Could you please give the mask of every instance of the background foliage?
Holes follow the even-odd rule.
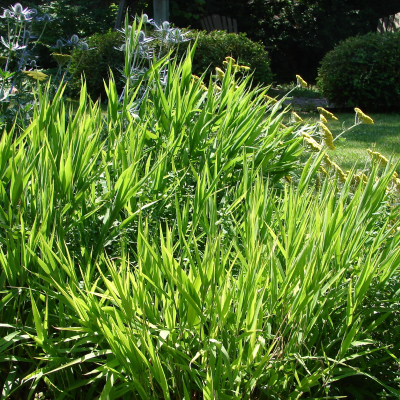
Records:
[[[319,70],[318,85],[324,95],[334,104],[349,106],[358,106],[371,109],[399,109],[400,105],[400,32],[394,33],[388,32],[384,34],[374,33],[350,38],[342,42],[324,57]]]

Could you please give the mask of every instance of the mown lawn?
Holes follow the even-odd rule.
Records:
[[[335,140],[336,151],[329,151],[329,156],[341,166],[343,170],[349,170],[355,165],[357,169],[365,169],[370,167],[370,158],[366,150],[371,149],[379,152],[388,158],[392,157],[396,162],[400,157],[400,115],[395,113],[389,114],[377,113],[375,114],[370,114],[376,124],[372,125],[360,124],[342,135],[339,139]],[[344,129],[351,127],[354,123],[354,113],[335,113],[339,121],[329,121],[328,126],[336,138]],[[319,118],[318,114],[303,113],[299,112],[303,119],[315,123]]]

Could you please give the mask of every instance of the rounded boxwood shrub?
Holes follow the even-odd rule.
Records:
[[[261,42],[253,42],[243,33],[238,34],[230,33],[223,31],[212,31],[210,34],[205,31],[197,31],[193,30],[186,35],[192,39],[191,43],[198,38],[196,51],[193,62],[193,74],[200,75],[208,69],[213,74],[216,66],[222,68],[225,57],[230,56],[236,59],[240,64],[249,66],[254,74],[254,84],[270,85],[273,80],[273,75],[270,68],[270,62],[268,57],[268,53]],[[181,55],[187,47],[181,45],[178,51]]]
[[[122,35],[119,31],[109,31],[108,33],[102,34],[95,34],[87,40],[89,47],[89,51],[84,51],[80,49],[76,49],[72,54],[73,58],[71,65],[71,70],[74,74],[70,87],[72,96],[78,96],[81,85],[81,75],[84,74],[87,85],[87,90],[92,99],[95,100],[100,96],[105,100],[106,94],[104,86],[104,80],[108,82],[110,68],[115,76],[118,90],[122,90],[123,84],[119,70],[123,69],[124,61],[124,53],[114,48],[121,46],[123,42]]]
[[[400,32],[393,33],[388,32],[384,34],[376,33],[370,33],[364,36],[352,37],[340,43],[323,58],[319,72],[318,85],[324,96],[328,98],[330,102],[340,106],[357,106],[375,110],[379,108],[392,109],[400,107]]]

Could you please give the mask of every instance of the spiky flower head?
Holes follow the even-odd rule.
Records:
[[[138,37],[138,41],[139,43],[143,43],[145,40],[145,33],[142,31],[140,31]]]
[[[320,129],[320,133],[323,139],[323,143],[330,149],[335,151],[335,147],[333,141],[333,136],[331,132],[327,126],[323,123],[321,122],[319,123]]]
[[[297,85],[300,87],[306,88],[307,87],[307,83],[300,75],[296,75],[297,81]]]
[[[221,81],[223,80],[225,75],[224,71],[223,71],[218,67],[215,68],[216,72],[216,75],[217,79]]]
[[[4,9],[3,15],[0,17],[5,18],[11,18],[11,14],[10,10],[6,9],[5,11]]]
[[[323,114],[320,114],[320,121],[326,124],[328,122],[326,118]]]
[[[162,24],[162,29],[164,30],[168,30],[170,26],[170,23],[168,21],[164,21]]]
[[[82,42],[84,43],[81,43],[80,48],[84,51],[88,51],[89,49],[89,47],[87,43],[86,42]]]
[[[31,60],[30,65],[32,68],[36,68],[37,65],[36,60]]]
[[[44,14],[43,17],[43,21],[47,23],[48,22],[49,22],[51,18],[50,17],[48,14]]]
[[[59,48],[63,47],[63,41],[60,39],[58,39],[56,43],[56,46],[55,47]]]
[[[20,3],[16,3],[13,7],[13,10],[16,16],[18,16],[22,13],[23,9],[22,5]]]
[[[364,123],[369,124],[374,124],[374,122],[372,118],[362,112],[362,110],[358,108],[354,108],[354,110],[356,113],[357,118]]]
[[[72,34],[70,41],[73,45],[77,45],[79,41],[79,37],[75,34],[73,36]]]
[[[329,120],[329,119],[336,120],[337,122],[338,118],[336,116],[327,110],[321,107],[317,107],[318,112],[324,116],[325,118]]]
[[[36,70],[34,71],[23,71],[23,73],[27,75],[29,77],[35,80],[42,81],[46,80],[48,77],[49,76],[40,71]]]
[[[148,15],[147,14],[143,14],[142,19],[143,24],[146,24],[148,21]]]
[[[292,118],[294,122],[303,122],[303,120],[297,113],[293,111],[292,114]]]

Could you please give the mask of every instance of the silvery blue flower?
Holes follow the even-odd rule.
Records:
[[[5,9],[3,13],[4,14],[0,16],[0,18],[11,18],[12,16],[11,12],[9,11],[11,10]]]
[[[148,21],[148,15],[147,14],[143,14],[142,19],[143,24],[146,24]]]
[[[20,15],[23,11],[23,8],[21,4],[20,3],[16,3],[13,7],[12,5],[11,7],[13,11],[16,16]]]
[[[84,51],[90,50],[89,49],[89,47],[87,43],[84,42],[80,44],[80,48]]]
[[[170,23],[168,21],[164,21],[162,24],[162,29],[164,30],[168,30],[170,26]]]
[[[71,44],[76,45],[77,45],[79,41],[79,37],[75,34],[73,35],[72,35],[70,40]]]

